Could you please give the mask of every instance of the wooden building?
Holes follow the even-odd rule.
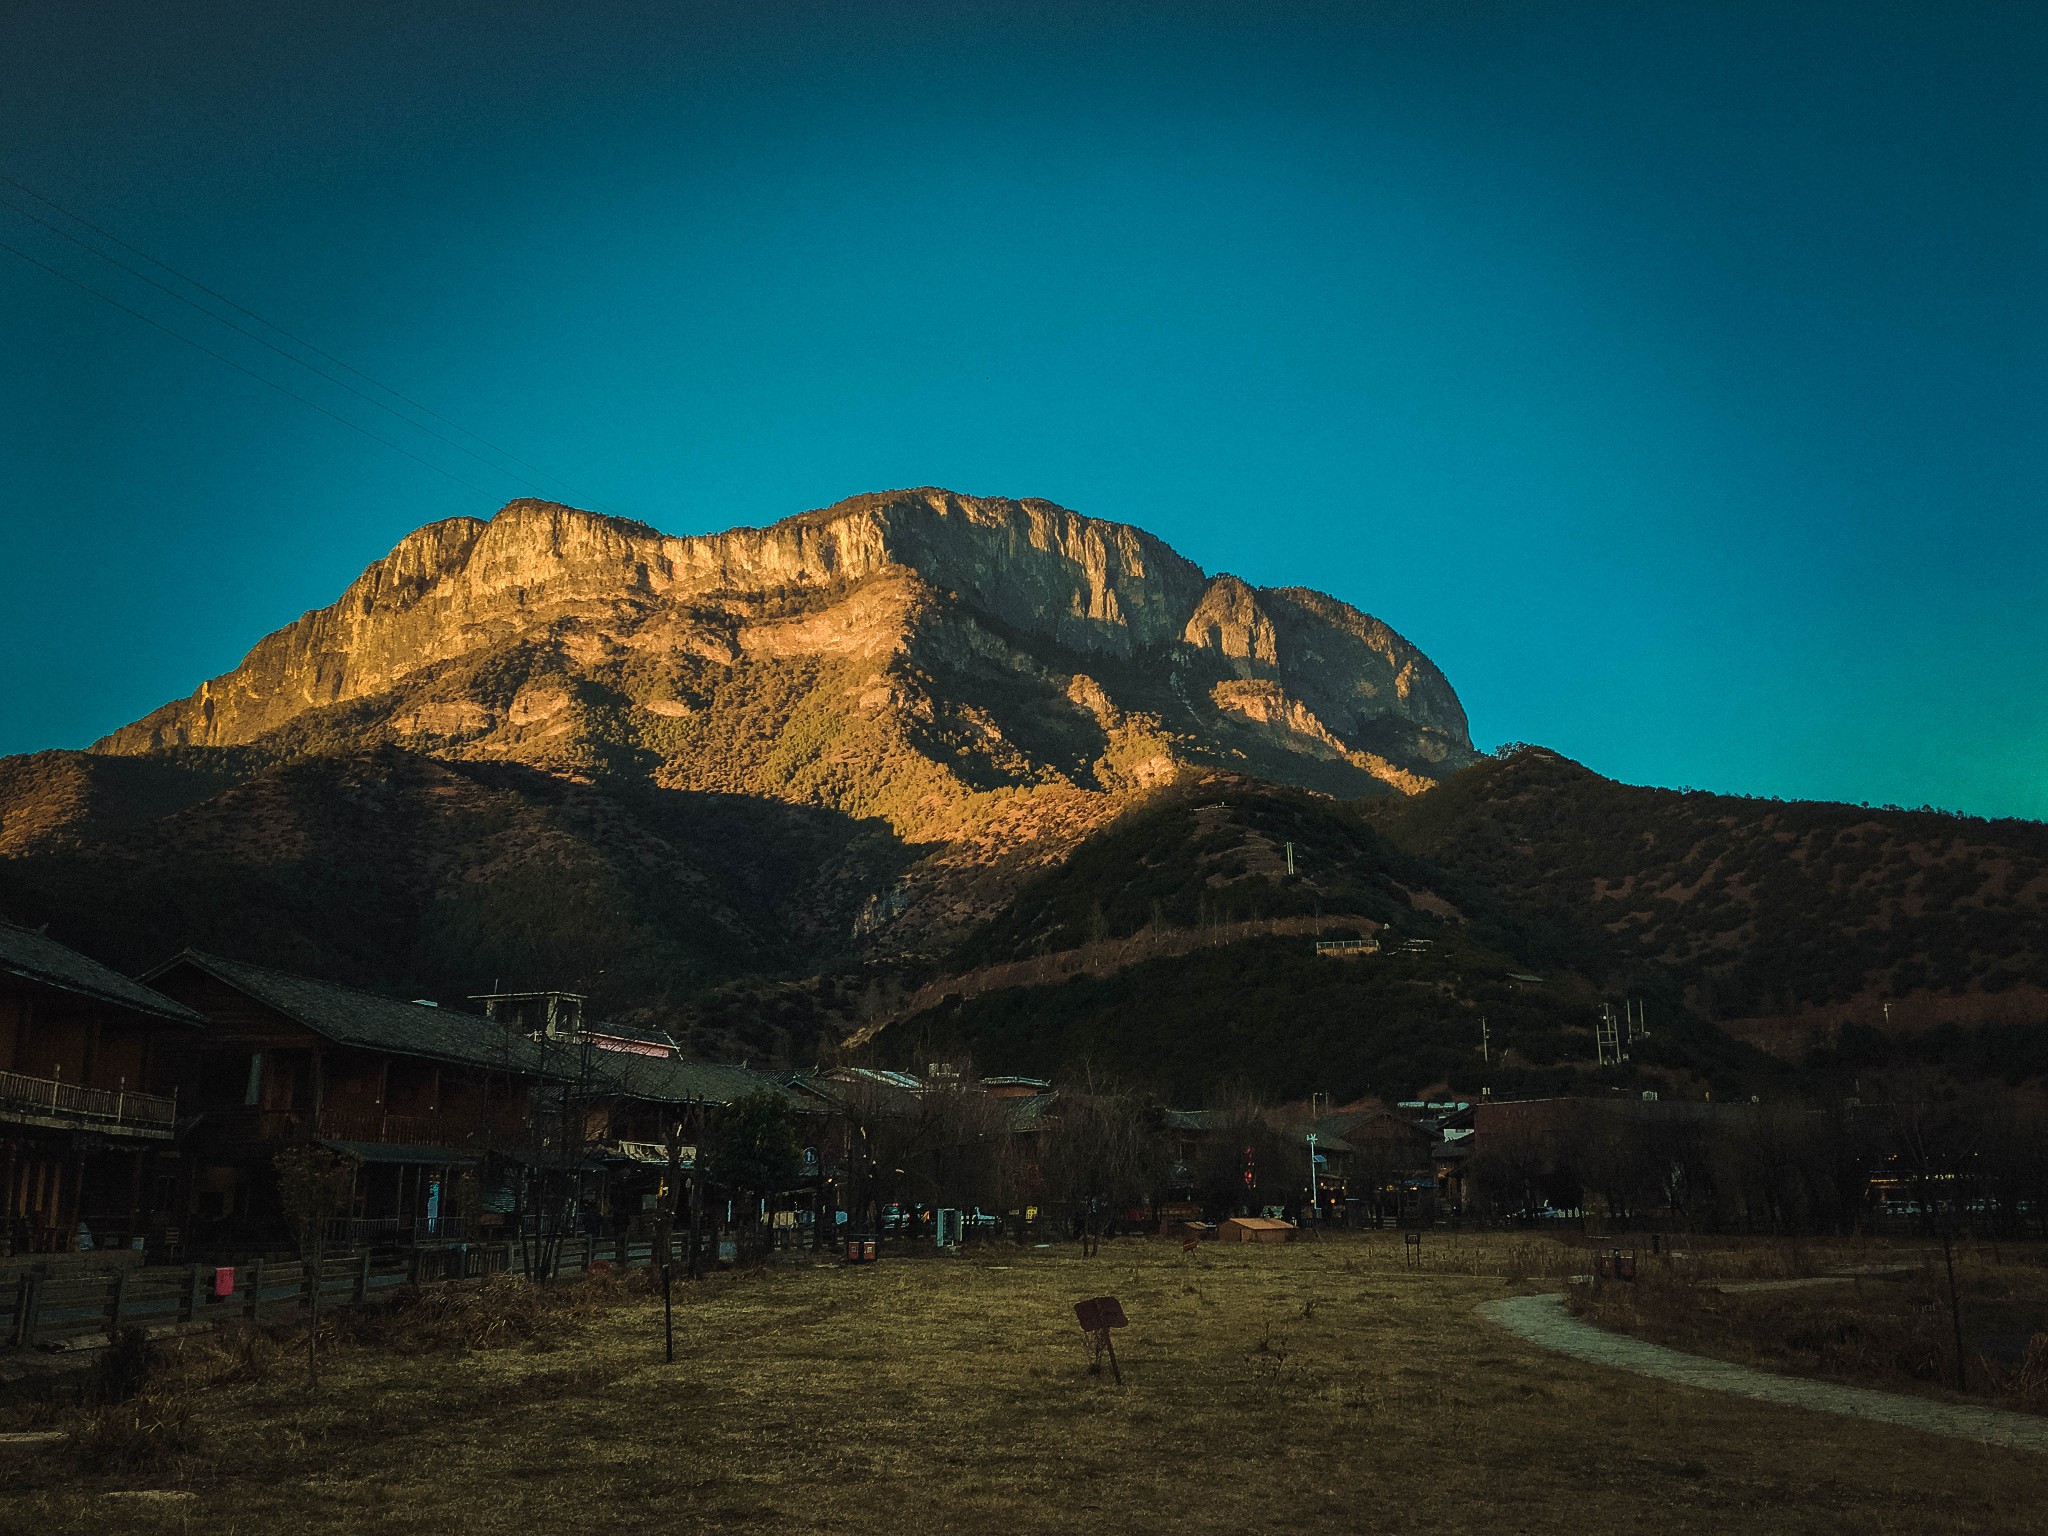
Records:
[[[174,1148],[179,1108],[173,1089],[179,1059],[199,1035],[203,1021],[195,1011],[35,931],[0,922],[0,1253],[69,1251],[81,1246],[126,1248],[148,1236],[147,1212],[161,1199],[174,1200],[180,1173]]]
[[[1290,1223],[1279,1219],[1251,1216],[1228,1218],[1218,1226],[1217,1234],[1219,1241],[1245,1243],[1285,1243],[1294,1237],[1297,1229]]]
[[[1326,1160],[1318,1166],[1317,1191],[1326,1219],[1341,1214],[1378,1223],[1389,1218],[1424,1218],[1434,1214],[1437,1176],[1432,1155],[1439,1139],[1433,1129],[1410,1116],[1368,1106],[1323,1116],[1308,1127],[1317,1134],[1318,1153]]]
[[[526,1035],[471,1013],[374,995],[349,987],[188,950],[149,974],[148,983],[205,1015],[209,1024],[185,1079],[185,1102],[194,1115],[189,1154],[193,1165],[190,1234],[196,1244],[227,1249],[290,1239],[276,1197],[271,1159],[286,1145],[314,1140],[347,1154],[360,1163],[351,1208],[330,1237],[352,1245],[477,1236],[488,1191],[504,1185],[503,1167],[531,1154],[530,1098],[546,1072],[540,1049]]]

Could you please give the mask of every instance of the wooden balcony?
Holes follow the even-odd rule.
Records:
[[[472,1115],[393,1113],[381,1109],[327,1108],[315,1116],[310,1110],[270,1110],[238,1107],[207,1112],[203,1127],[215,1139],[232,1145],[281,1144],[306,1139],[446,1149],[474,1156],[494,1148],[502,1150],[523,1145],[529,1135],[522,1117],[515,1112],[492,1118]]]
[[[66,1130],[88,1129],[168,1141],[176,1131],[176,1098],[116,1088],[111,1090],[64,1083],[60,1078],[43,1078],[15,1072],[0,1072],[0,1120]]]
[[[324,1139],[459,1149],[481,1146],[486,1138],[487,1124],[478,1118],[440,1114],[425,1115],[392,1113],[375,1108],[364,1110],[324,1109],[318,1117],[317,1134]]]

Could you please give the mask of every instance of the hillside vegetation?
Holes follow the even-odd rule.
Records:
[[[864,894],[902,858],[887,830],[763,799],[667,791],[628,780],[596,785],[514,764],[444,761],[385,747],[372,752],[295,758],[264,767],[211,796],[137,825],[73,824],[0,862],[0,906],[127,970],[140,970],[185,945],[361,984],[391,994],[455,999],[497,985],[566,987],[589,993],[602,1011],[672,1019],[698,994],[741,974],[812,971],[847,953]],[[70,778],[78,764],[51,765]],[[83,776],[104,771],[90,758]]]
[[[1866,998],[1898,998],[1921,992],[1995,994],[2021,985],[2048,986],[2048,825],[1812,802],[1783,802],[1634,787],[1609,781],[1552,752],[1530,747],[1474,766],[1425,796],[1372,807],[1369,820],[1396,846],[1434,866],[1448,889],[1484,892],[1501,942],[1537,966],[1569,964],[1618,989],[1677,981],[1690,1004],[1708,1018],[1732,1019]]]
[[[402,994],[456,998],[498,983],[586,990],[601,1010],[671,1027],[705,1053],[802,1063],[858,1031],[867,1057],[913,1063],[962,1054],[988,1069],[1056,1075],[1089,1062],[1196,1098],[1236,1083],[1274,1094],[1558,1091],[1600,1086],[1727,1094],[1776,1088],[1787,1068],[1729,1037],[1762,1013],[1819,1021],[1781,1053],[1825,1070],[1908,1060],[2034,1075],[2048,947],[2042,911],[2048,828],[1861,807],[1798,805],[1620,786],[1536,748],[1480,763],[1417,798],[1345,800],[1210,770],[1117,798],[1058,784],[947,790],[954,833],[919,846],[896,831],[890,761],[915,781],[938,761],[870,721],[845,739],[801,728],[829,705],[830,664],[798,661],[670,673],[677,715],[619,707],[586,678],[557,706],[512,728],[562,727],[514,745],[527,760],[419,754],[378,735],[402,711],[383,698],[308,713],[258,746],[116,757],[50,753],[4,762],[0,910],[135,970],[188,943]],[[1654,1027],[1624,1068],[1595,1071],[1592,1029],[1600,1003],[1642,1002]],[[1935,996],[1958,1022],[1913,1045],[1873,1031],[1883,1002]],[[497,682],[464,673],[471,696],[533,700],[541,659],[496,657]],[[1318,958],[1316,938],[1425,939],[1432,957]],[[847,775],[836,796],[875,807],[866,818],[792,798],[804,773]]]

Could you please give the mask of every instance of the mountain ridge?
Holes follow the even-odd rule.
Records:
[[[982,499],[923,489],[862,496],[765,526],[692,537],[664,536],[646,525],[539,501],[512,501],[491,520],[451,519],[418,528],[353,581],[339,599],[262,638],[239,666],[98,741],[92,750],[113,754],[251,743],[307,712],[388,691],[428,667],[563,628],[586,662],[604,653],[676,651],[723,663],[770,654],[903,654],[935,608],[953,610],[1072,657],[1116,665],[1147,656],[1198,661],[1199,704],[1176,674],[1177,693],[1198,726],[1213,715],[1305,755],[1349,763],[1365,778],[1408,793],[1472,759],[1469,729],[1454,691],[1428,658],[1383,623],[1338,600],[1300,587],[1256,589],[1227,574],[1211,577],[1143,529],[1090,518],[1042,500]],[[1073,709],[1100,717],[1101,679],[1069,672]]]
[[[1376,619],[1324,593],[1208,575],[1151,535],[1054,506],[925,489],[863,496],[765,527],[677,540],[644,525],[538,501],[417,528],[328,605],[261,639],[239,667],[80,752],[0,758],[0,909],[135,970],[184,943],[374,988],[455,997],[493,984],[572,987],[623,1018],[661,1023],[714,1048],[792,1062],[855,1035],[891,1051],[921,1039],[1033,1072],[1080,1052],[1138,1070],[1173,1060],[1178,1084],[1266,1072],[1274,1089],[1413,1089],[1470,1079],[1474,1013],[1499,1027],[1524,1090],[1572,1086],[1599,998],[1646,997],[1665,1019],[1667,1086],[1735,1091],[1762,1060],[1732,1032],[1792,1058],[1874,1018],[2030,1026],[2048,989],[2048,828],[1623,787],[1539,748],[1476,755],[1454,690],[1423,654]],[[1421,937],[1456,948],[1461,979],[1317,959],[1310,937],[1323,932]]]

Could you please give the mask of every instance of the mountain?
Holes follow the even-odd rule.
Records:
[[[1784,1089],[1796,1071],[1913,1061],[2020,1077],[2048,1075],[2048,826],[1887,809],[1756,800],[1619,785],[1543,748],[1520,748],[1472,765],[1420,797],[1343,802],[1223,775],[1190,777],[1089,836],[1059,865],[1025,881],[874,1039],[895,1059],[971,1059],[984,1070],[1052,1073],[1080,1063],[1164,1083],[1189,1100],[1236,1083],[1279,1097],[1557,1092],[1589,1087],[1725,1095]],[[1621,1068],[1598,1068],[1593,1034],[1601,1005],[1640,1004],[1652,1028]],[[1379,955],[1317,953],[1314,940],[1372,934]]]
[[[1192,771],[1227,769],[1342,796],[1414,794],[1474,759],[1457,696],[1427,658],[1381,622],[1325,595],[1210,576],[1147,533],[1052,506],[920,490],[866,496],[760,528],[689,539],[550,503],[515,501],[487,522],[460,518],[417,529],[327,606],[261,640],[239,666],[80,753],[46,753],[0,762],[0,902],[125,957],[184,938],[382,986],[473,987],[514,972],[524,983],[590,986],[611,1006],[646,1012],[750,975],[798,979],[878,956],[914,966],[954,944],[1025,879],[1134,801]],[[375,920],[333,922],[350,903],[375,901]],[[822,1028],[818,1001],[776,998]],[[100,904],[89,893],[112,882],[132,896]]]
[[[643,525],[541,502],[515,501],[488,522],[462,518],[422,527],[369,569],[334,603],[263,639],[238,668],[98,743],[109,754],[262,742],[289,731],[380,731],[466,756],[549,758],[581,745],[642,752],[687,773],[690,739],[734,692],[807,739],[773,764],[730,764],[725,775],[767,769],[768,781],[735,786],[882,810],[904,828],[938,812],[931,795],[1051,783],[1112,792],[1160,780],[1182,761],[1246,764],[1271,778],[1356,793],[1418,790],[1472,758],[1464,713],[1440,671],[1384,623],[1308,589],[1255,589],[1228,575],[1211,578],[1149,534],[1037,501],[986,500],[926,489],[858,498],[764,528],[671,539]],[[849,773],[845,737],[878,720],[890,745],[935,767],[896,794]]]
[[[1493,936],[1538,966],[1572,963],[1616,989],[1663,985],[1701,1016],[1781,1051],[1796,1052],[1852,1020],[1919,1030],[1950,1022],[2048,1021],[2048,824],[1866,806],[1769,800],[1618,785],[1553,752],[1527,747],[1478,764],[1426,797],[1373,808],[1369,820],[1391,843],[1435,869],[1447,889],[1485,891],[1498,912]]]
[[[1046,1072],[1091,1060],[1198,1096],[1233,1080],[1279,1094],[1616,1088],[1760,1092],[1809,1062],[1874,1062],[1902,1050],[2025,1065],[2048,1027],[2048,826],[1861,807],[1796,804],[1620,786],[1541,748],[1475,755],[1455,693],[1428,659],[1378,621],[1320,593],[1209,576],[1146,533],[1051,506],[919,490],[862,497],[760,529],[672,539],[642,525],[534,501],[417,530],[326,607],[260,641],[240,666],[82,752],[0,758],[0,911],[132,969],[187,943],[397,993],[453,999],[492,985],[572,987],[601,1011],[674,1027],[704,1050],[793,1062],[851,1038],[895,1062],[967,1055],[986,1068]],[[1590,1065],[1600,1003],[1644,1000],[1654,1027],[1622,1070]],[[1317,938],[1380,938],[1380,957],[1318,955]]]

